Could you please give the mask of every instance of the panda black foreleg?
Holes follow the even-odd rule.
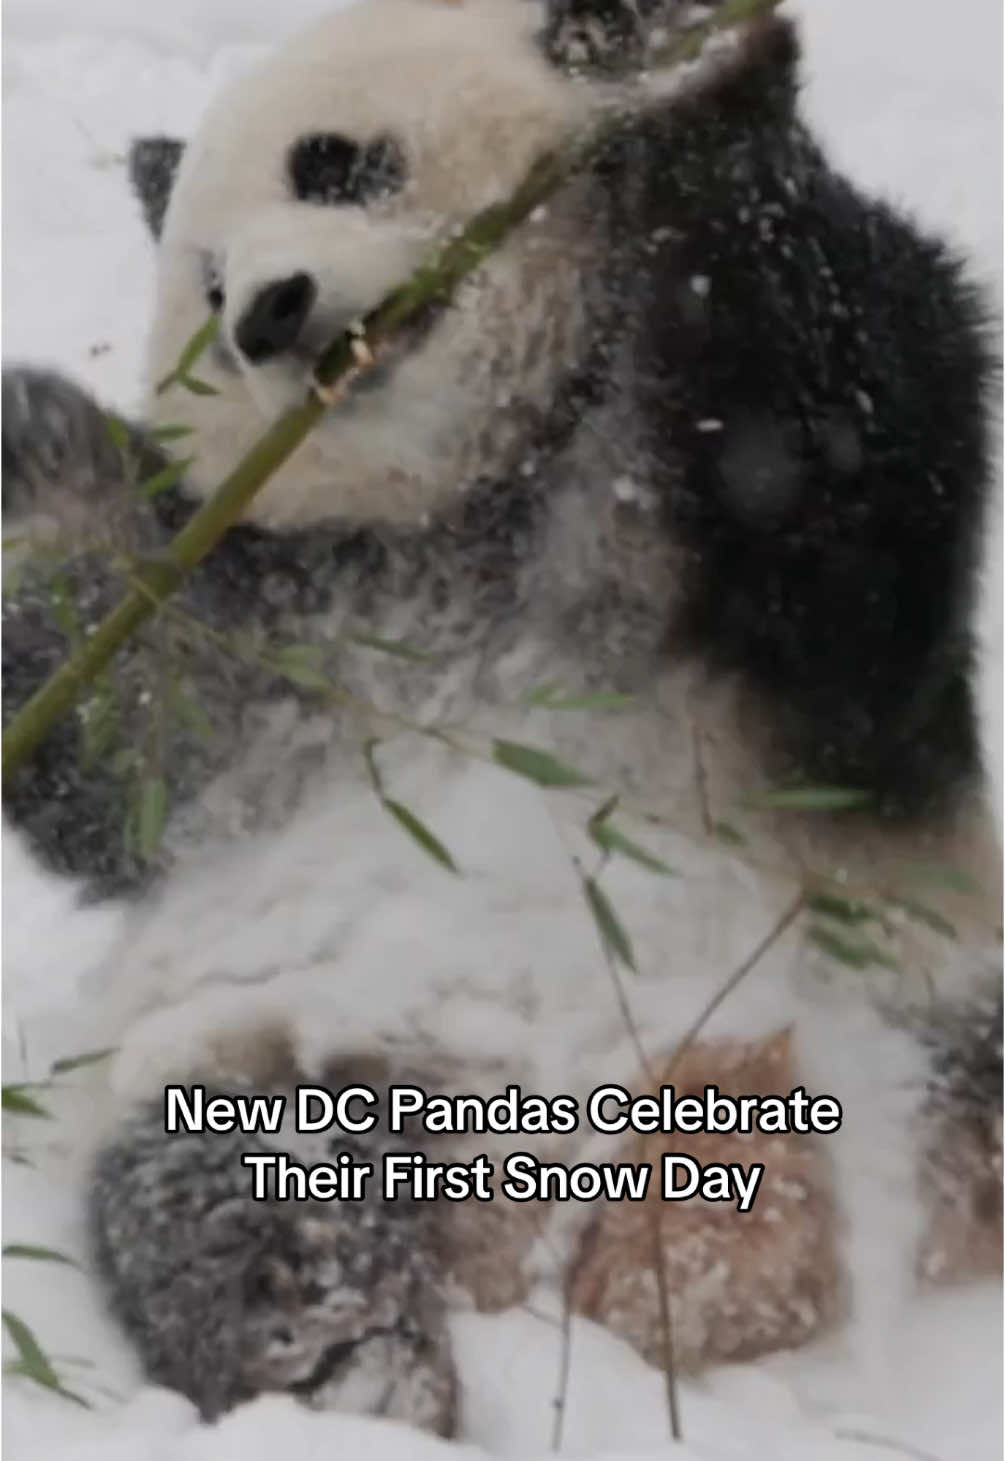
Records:
[[[111,431],[106,413],[85,391],[56,374],[16,369],[3,373],[3,443],[6,579],[3,606],[3,717],[5,725],[130,589],[136,560],[162,550],[190,509],[179,496],[170,504],[145,498],[141,486],[168,462],[156,443],[123,422]],[[196,792],[232,743],[234,710],[247,697],[250,674],[231,664],[209,664],[205,644],[187,645],[185,670],[170,667],[180,631],[169,616],[159,616],[128,642],[22,765],[4,775],[4,816],[24,830],[35,852],[55,871],[85,877],[92,894],[111,895],[144,885],[154,866],[159,801],[169,804]],[[215,740],[197,732],[188,708],[193,680],[214,690]],[[192,609],[198,590],[188,584],[179,595],[180,607]]]
[[[38,511],[53,519],[57,527],[80,538],[97,513],[107,512],[116,502],[125,503],[124,447],[133,457],[136,472],[147,478],[166,461],[155,445],[106,412],[81,388],[56,372],[8,366],[2,376],[2,506],[7,528]]]
[[[706,657],[738,670],[767,695],[786,747],[804,775],[864,787],[891,809],[923,804],[974,768],[976,751],[969,685],[975,565],[989,491],[988,400],[994,370],[980,298],[951,252],[886,205],[864,195],[835,173],[796,113],[795,35],[781,23],[760,30],[743,65],[725,69],[718,84],[645,119],[606,163],[607,182],[633,211],[623,233],[646,243],[633,279],[634,362],[653,460],[662,485],[669,532],[685,551],[683,622]]]

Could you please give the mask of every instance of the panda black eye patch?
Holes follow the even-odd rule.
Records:
[[[287,168],[296,198],[300,201],[328,206],[347,205],[362,206],[399,192],[405,183],[406,170],[403,150],[393,137],[385,134],[363,144],[337,133],[319,133],[303,136],[291,147],[287,161]]]

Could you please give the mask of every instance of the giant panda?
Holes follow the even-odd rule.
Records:
[[[445,1162],[524,1149],[555,1163],[625,1160],[634,1148],[624,1133],[424,1132],[233,1137],[164,1134],[163,1085],[291,1093],[302,1082],[490,1095],[508,1090],[585,1099],[595,1087],[829,1092],[844,1108],[832,1137],[749,1140],[767,1168],[759,1207],[666,1204],[657,1224],[685,1369],[796,1345],[844,1323],[864,1364],[881,1365],[888,1318],[917,1284],[995,1271],[1000,1247],[998,887],[972,708],[972,606],[988,500],[991,349],[979,294],[947,247],[833,171],[799,115],[797,35],[778,17],[724,31],[682,68],[655,63],[681,12],[584,0],[538,8],[521,0],[371,0],[326,18],[222,94],[191,141],[138,141],[131,173],[159,255],[144,415],[111,431],[101,407],[68,380],[22,366],[4,371],[4,507],[21,529],[3,641],[7,718],[127,587],[135,558],[156,555],[281,410],[302,398],[318,355],[478,211],[507,200],[536,160],[605,119],[607,144],[480,265],[451,302],[426,311],[349,389],[180,592],[4,786],[5,817],[36,858],[121,915],[121,931],[86,985],[75,1037],[117,1050],[62,1119],[74,1133],[97,1276],[151,1378],[187,1393],[208,1418],[265,1389],[453,1433],[459,1422],[448,1310],[522,1303],[535,1283],[562,1285],[576,1306],[658,1358],[661,1306],[639,1207],[582,1203],[254,1202],[239,1156],[251,1146],[379,1157],[397,1144]],[[161,387],[209,313],[219,324],[189,386]],[[160,837],[142,835],[151,779],[170,807]]]

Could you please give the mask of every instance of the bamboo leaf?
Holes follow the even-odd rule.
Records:
[[[147,498],[152,498],[176,484],[184,475],[196,458],[192,456],[171,461],[163,468],[139,484],[138,490]]]
[[[5,1309],[1,1312],[3,1325],[17,1349],[20,1361],[27,1373],[41,1384],[54,1389],[60,1388],[59,1377],[28,1325],[17,1316]]]
[[[270,652],[266,662],[286,679],[301,688],[311,690],[330,691],[333,687],[331,679],[324,668],[324,650],[322,646],[306,643],[292,643]]]
[[[178,383],[192,394],[200,396],[217,396],[220,392],[208,383],[196,377],[189,375],[185,375],[178,378]]]
[[[500,765],[544,787],[574,787],[591,785],[590,779],[546,750],[506,740],[495,740],[493,744],[493,758]]]
[[[75,1260],[57,1250],[41,1246],[13,1243],[4,1245],[2,1249],[2,1256],[6,1258],[19,1258],[42,1261],[47,1261],[74,1267],[79,1267]]]
[[[50,1075],[60,1075],[104,1061],[115,1053],[115,1047],[110,1047],[105,1049],[89,1052],[76,1056],[61,1058],[52,1064]]]
[[[53,573],[50,582],[50,603],[53,615],[57,625],[72,648],[78,648],[82,638],[76,601],[60,573]]]
[[[918,862],[907,864],[906,872],[912,879],[932,885],[943,887],[951,891],[964,894],[975,894],[980,890],[976,880],[967,872],[951,865],[937,862]]]
[[[220,316],[214,313],[210,315],[191,337],[179,356],[176,368],[179,377],[187,376],[191,368],[218,335],[220,323]]]
[[[365,742],[362,748],[365,762],[372,786],[380,799],[384,799],[382,778],[376,762],[376,751],[381,743],[377,738],[371,738]]]
[[[439,839],[406,807],[393,799],[382,796],[381,801],[384,807],[429,856],[442,866],[454,873],[459,871],[450,853]]]
[[[675,870],[639,844],[630,839],[605,818],[591,818],[588,827],[589,836],[601,850],[608,853],[619,853],[654,873],[664,876],[676,876]]]
[[[127,423],[120,417],[110,412],[106,412],[104,417],[106,431],[111,444],[121,451],[125,451],[129,444],[129,429]]]
[[[585,896],[603,944],[608,953],[633,972],[637,972],[633,950],[627,933],[617,916],[607,896],[596,881],[591,878],[583,878],[583,885]]]
[[[393,656],[414,661],[425,661],[431,658],[429,654],[413,647],[404,641],[390,639],[367,633],[354,633],[347,636],[350,642],[359,646],[372,649]]]
[[[206,742],[212,740],[217,734],[216,728],[195,692],[188,694],[184,693],[178,697],[176,704],[177,712],[180,718],[200,741]]]
[[[148,861],[156,851],[164,831],[167,809],[167,787],[164,778],[159,776],[151,776],[143,779],[140,786],[136,825],[137,847],[140,856]]]
[[[3,599],[9,601],[14,599],[20,593],[29,566],[27,557],[19,563],[4,564],[0,588]],[[5,540],[4,549],[6,551],[11,540]]]
[[[81,1397],[64,1387],[55,1369],[27,1324],[8,1310],[2,1310],[3,1325],[17,1350],[19,1358],[16,1364],[8,1366],[8,1373],[17,1373],[85,1408],[89,1408],[88,1403]]]
[[[543,708],[555,711],[617,711],[627,709],[636,703],[635,697],[611,691],[588,692],[565,694],[559,686],[543,685],[532,690],[523,698],[526,706]]]
[[[911,918],[926,925],[947,938],[954,940],[958,937],[956,927],[939,912],[915,900],[897,895],[892,895],[886,900],[892,905],[901,909]]]
[[[324,672],[305,663],[290,662],[285,665],[272,661],[273,666],[284,679],[302,689],[320,691],[329,691],[333,688],[331,680]]]
[[[109,769],[116,778],[121,779],[131,774],[137,762],[138,754],[136,747],[122,747],[109,760]]]
[[[814,924],[808,931],[809,939],[826,953],[840,962],[856,968],[866,967],[870,961],[858,947],[843,938],[831,929]]]
[[[174,369],[157,384],[156,391],[158,395],[162,394],[175,383],[183,383],[191,368],[209,345],[216,338],[219,328],[219,316],[211,314],[190,338],[182,350]]]
[[[612,815],[620,800],[619,794],[614,793],[599,806],[590,819],[591,823],[599,823],[605,821]]]
[[[176,368],[177,374],[182,377],[187,375],[192,367],[218,335],[220,323],[220,315],[212,313],[191,337],[179,356]]]
[[[303,690],[332,690],[332,680],[324,668],[324,649],[318,644],[284,644],[280,649],[272,650],[265,661],[282,677]]]
[[[324,650],[322,646],[305,642],[295,642],[283,645],[270,652],[270,659],[280,665],[306,666],[320,669],[324,661]]]
[[[822,812],[857,809],[868,805],[872,799],[870,793],[862,789],[828,786],[806,786],[771,790],[755,794],[745,800],[745,804],[756,809],[772,809],[815,812]]]
[[[0,1100],[3,1110],[15,1114],[40,1118],[51,1119],[51,1114],[31,1096],[27,1094],[26,1086],[15,1084],[1,1086],[0,1092]]]
[[[899,968],[896,959],[872,940],[859,935],[858,946],[871,962],[880,966],[892,969]]]
[[[734,845],[745,845],[747,840],[743,833],[729,821],[721,820],[714,823],[712,829],[714,833],[721,841]]]
[[[561,686],[553,682],[549,682],[537,686],[526,692],[522,698],[524,705],[533,706],[542,704],[552,697],[561,693]]]
[[[96,683],[95,693],[86,704],[86,714],[83,719],[81,756],[84,767],[92,767],[105,755],[112,745],[119,722],[117,697],[114,686],[108,678]]]
[[[812,942],[836,960],[854,968],[862,969],[874,964],[896,969],[896,962],[873,942],[867,939],[852,940],[832,929],[821,925],[810,925],[808,936]]]
[[[150,428],[150,435],[156,440],[162,442],[180,439],[195,433],[195,428],[181,424],[167,424]]]
[[[876,910],[860,900],[850,899],[830,893],[817,893],[810,896],[807,901],[807,907],[814,912],[847,924],[858,924],[875,919],[879,916]]]

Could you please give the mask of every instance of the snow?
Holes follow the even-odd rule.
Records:
[[[123,150],[130,135],[148,132],[189,133],[212,91],[278,37],[327,7],[326,0],[289,0],[281,7],[249,6],[241,0],[178,0],[171,6],[137,6],[126,0],[6,0],[4,357],[58,366],[125,410],[139,395],[143,323],[150,312],[151,250],[123,180]],[[923,1454],[941,1461],[982,1461],[1000,1454],[1001,1298],[995,1284],[905,1304],[882,1393],[861,1375],[843,1339],[740,1369],[727,1369],[681,1387],[685,1444],[668,1450],[663,1379],[612,1336],[579,1319],[572,1326],[570,1375],[563,1418],[562,1453],[621,1461],[672,1454],[676,1461],[878,1461],[899,1454]],[[454,1319],[462,1385],[462,1443],[441,1443],[394,1423],[307,1412],[286,1397],[262,1397],[208,1428],[184,1399],[142,1386],[134,1358],[82,1272],[62,1265],[10,1258],[4,1262],[5,1306],[29,1322],[71,1388],[93,1403],[89,1411],[14,1378],[5,1383],[4,1436],[13,1461],[257,1461],[286,1451],[305,1460],[366,1454],[376,1461],[549,1456],[561,1362],[561,1330],[546,1292],[528,1311]],[[950,10],[909,0],[802,0],[808,79],[806,107],[840,163],[856,178],[908,205],[921,220],[950,234],[974,260],[998,304],[1002,297],[1000,69],[1002,15],[999,0],[961,0]],[[39,875],[12,838],[4,838],[5,1080],[45,1071],[54,1059],[90,1048],[87,977],[126,932],[119,910],[76,910],[69,889]],[[454,836],[477,846],[482,815],[513,829],[511,845],[496,852],[520,873],[522,936],[573,961],[583,922],[547,912],[536,886],[569,903],[568,889],[555,889],[554,829],[514,803],[512,784],[482,780],[467,786]],[[413,877],[410,866],[377,879],[364,870],[345,894],[355,904],[352,946],[361,984],[419,937],[432,948],[458,937],[452,893],[426,897],[426,875]],[[43,1244],[75,1256],[83,1252],[72,1149],[40,1145],[36,1167],[4,1161],[4,1241]],[[94,1083],[84,1071],[63,1077],[55,1101],[71,1133]],[[985,603],[987,655],[1001,666],[1000,564]],[[487,1050],[499,1033],[474,1003],[454,1015]],[[988,708],[1000,779],[1001,697],[988,696]],[[133,1055],[155,1057],[166,1027],[155,1022]],[[487,935],[480,907],[461,927],[472,948]],[[496,908],[497,957],[507,948],[502,913]]]
[[[934,5],[912,5],[909,0],[884,0],[871,6],[839,0],[804,0],[794,8],[802,23],[806,56],[804,110],[837,164],[863,185],[908,208],[920,222],[953,239],[974,261],[1000,303],[1002,276],[1002,98],[1001,71],[1003,10],[991,0],[966,0],[949,11]]]

